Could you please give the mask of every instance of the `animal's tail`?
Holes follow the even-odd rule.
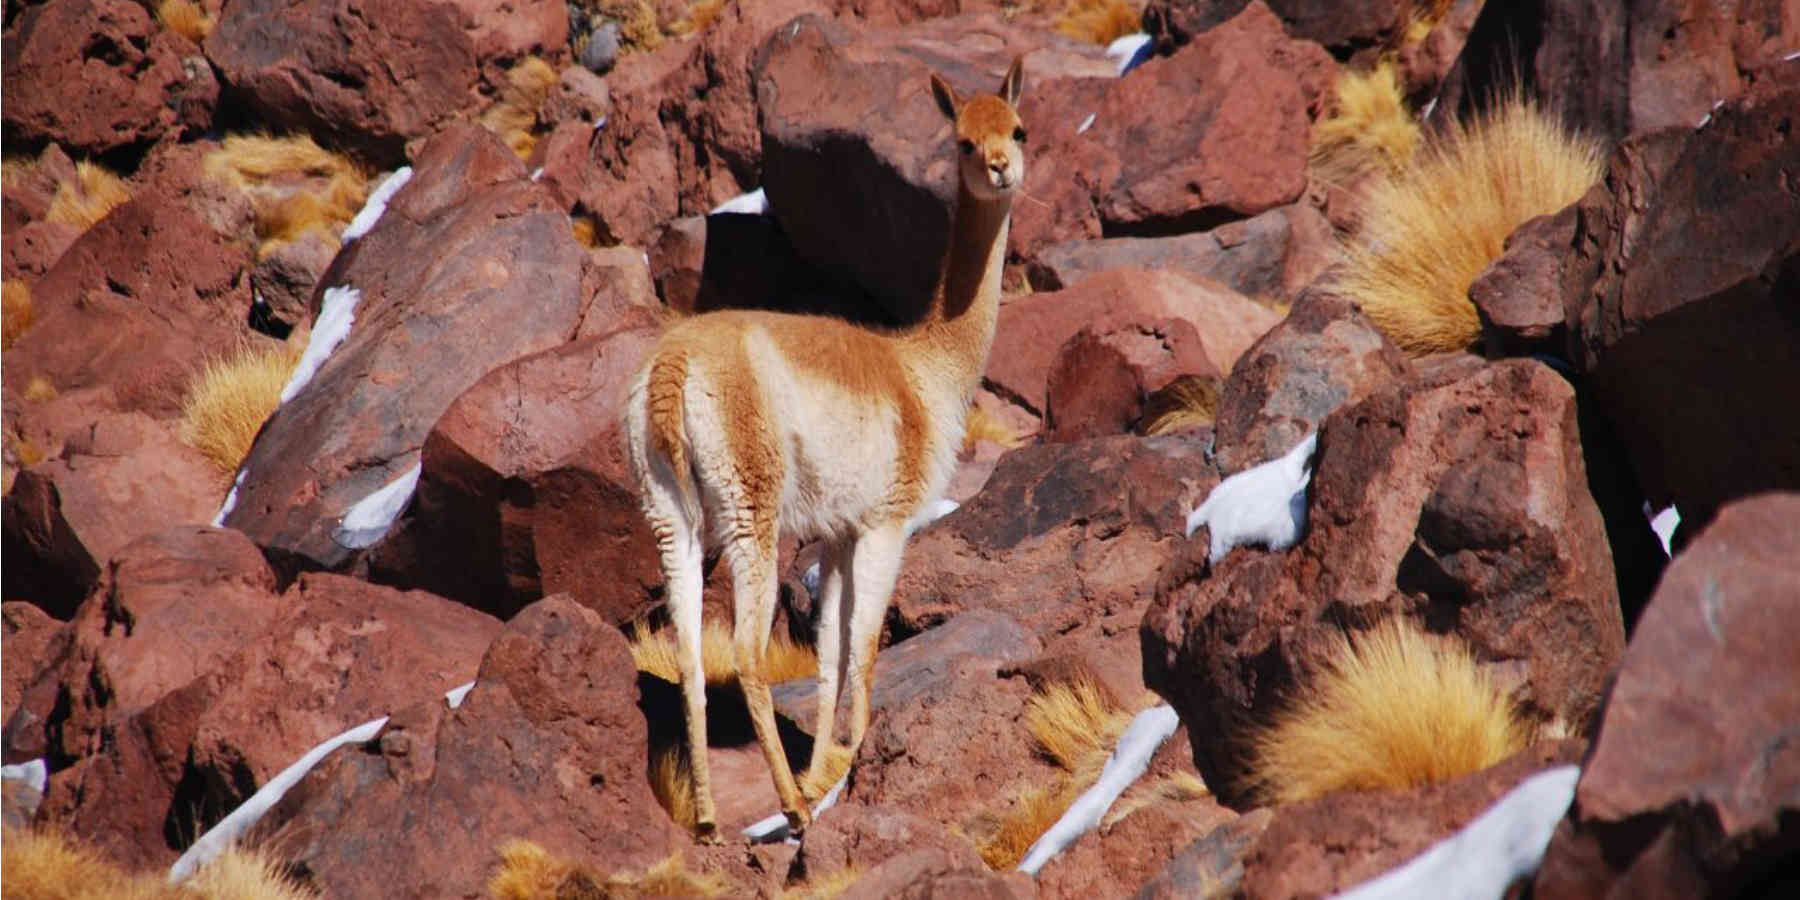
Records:
[[[697,500],[696,485],[688,456],[685,429],[685,387],[687,380],[687,359],[679,354],[658,355],[651,363],[645,388],[648,441],[650,450],[667,461],[685,502],[692,503]]]

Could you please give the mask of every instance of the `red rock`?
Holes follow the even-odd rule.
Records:
[[[34,323],[4,356],[5,380],[22,384],[40,375],[62,392],[98,385],[112,386],[119,405],[164,417],[176,415],[188,381],[198,361],[250,333],[245,323],[252,302],[247,274],[252,249],[206,224],[179,195],[152,190],[121,205],[79,237],[33,287]],[[133,266],[119,266],[120,259],[134,260]]]
[[[1402,0],[1266,0],[1267,5],[1292,35],[1320,43],[1343,55],[1371,46],[1393,43],[1412,9]],[[1195,40],[1252,4],[1241,0],[1151,0],[1145,11],[1146,31],[1179,46]]]
[[[540,141],[535,158],[541,167],[540,183],[550,190],[564,209],[578,208],[594,217],[598,239],[604,244],[647,245],[655,228],[678,214],[677,174],[665,131],[653,105],[617,103],[599,130],[581,122],[563,122]]]
[[[1490,357],[1530,355],[1535,352],[1562,353],[1567,344],[1566,312],[1561,294],[1566,258],[1572,253],[1577,223],[1576,207],[1572,206],[1553,216],[1539,216],[1519,226],[1507,239],[1503,255],[1488,266],[1469,287],[1469,298],[1480,313],[1485,350]]]
[[[1065,291],[1018,297],[1001,306],[995,339],[983,385],[1037,415],[1044,409],[1051,370],[1063,345],[1084,327],[1097,330],[1150,326],[1169,318],[1188,322],[1197,330],[1210,372],[1228,372],[1241,353],[1280,320],[1278,314],[1214,282],[1198,281],[1171,273],[1113,269]]]
[[[1145,900],[1169,900],[1177,898],[1234,896],[1244,874],[1243,858],[1272,818],[1272,811],[1263,807],[1216,827],[1174,854],[1162,870],[1143,883],[1137,895]]]
[[[1320,664],[1345,628],[1366,626],[1394,614],[1418,618],[1466,639],[1475,657],[1510,685],[1525,715],[1540,722],[1556,718],[1580,732],[1590,725],[1625,642],[1617,591],[1601,518],[1588,491],[1572,390],[1559,376],[1534,361],[1482,364],[1467,360],[1433,367],[1333,413],[1324,423],[1308,505],[1309,528],[1298,546],[1280,554],[1241,549],[1208,570],[1202,548],[1169,565],[1143,622],[1145,681],[1174,705],[1195,741],[1195,766],[1224,803],[1244,804],[1241,747],[1247,726],[1271,713],[1301,674]]]
[[[3,639],[5,651],[0,657],[0,721],[10,722],[26,689],[53,657],[61,655],[68,637],[68,629],[33,604],[20,601],[9,601],[0,606],[0,635]]]
[[[1671,563],[1628,645],[1568,819],[1558,831],[1537,881],[1536,897],[1733,896],[1793,860],[1800,795],[1800,761],[1789,736],[1800,711],[1800,545],[1792,526],[1800,512],[1800,494],[1764,494],[1729,504]]]
[[[1800,323],[1792,314],[1792,299],[1800,289],[1800,208],[1782,186],[1800,166],[1800,145],[1786,132],[1800,112],[1800,89],[1772,86],[1721,107],[1705,129],[1667,132],[1627,142],[1611,161],[1607,178],[1579,203],[1576,258],[1568,261],[1562,295],[1571,307],[1572,357],[1591,379],[1597,404],[1623,441],[1646,496],[1655,508],[1674,501],[1690,525],[1702,524],[1721,503],[1760,491],[1800,489],[1800,419],[1769,413],[1790,405],[1788,386],[1800,378]]]
[[[656,336],[655,328],[637,328],[612,335],[579,340],[498,368],[463,393],[435,423],[425,441],[416,511],[404,533],[376,555],[371,571],[382,581],[426,588],[505,618],[548,593],[568,592],[616,627],[634,620],[651,606],[650,588],[661,583],[660,565],[623,453],[620,417],[624,394]]]
[[[334,575],[306,574],[281,599],[280,617],[192,681],[110,728],[106,740],[87,759],[53,776],[46,811],[122,858],[166,866],[185,843],[224,816],[269,779],[319,743],[369,719],[425,702],[442,703],[442,692],[472,679],[481,654],[501,626],[492,618],[423,592],[401,592]],[[143,802],[114,805],[113,796],[140,797]]]
[[[221,489],[219,473],[198,452],[176,439],[173,428],[141,413],[109,413],[69,434],[59,456],[20,473],[3,502],[7,594],[36,602],[57,618],[67,618],[100,574],[100,566],[133,540],[178,525],[208,521],[214,514]]]
[[[1275,808],[1273,817],[1244,858],[1242,880],[1233,895],[1248,898],[1294,898],[1327,896],[1348,889],[1404,863],[1474,819],[1524,779],[1554,765],[1579,761],[1583,747],[1582,741],[1563,741],[1538,745],[1488,769],[1445,782],[1406,791],[1340,792],[1317,799]]]
[[[244,531],[266,549],[304,566],[333,568],[346,562],[364,541],[337,534],[350,507],[395,480],[416,463],[428,431],[453,401],[487,373],[513,360],[552,348],[626,313],[626,299],[605,290],[605,273],[572,237],[566,217],[543,188],[528,181],[522,164],[490,134],[475,126],[457,126],[426,145],[412,180],[393,197],[381,222],[342,251],[320,283],[359,291],[350,332],[304,389],[273,413],[243,466],[248,472],[225,524]]]
[[[1128,432],[1139,419],[1148,396],[1182,375],[1223,376],[1206,355],[1200,335],[1192,323],[1181,319],[1162,319],[1084,328],[1064,344],[1046,383],[1045,440],[1064,441]]]
[[[495,848],[509,838],[526,837],[559,857],[585,860],[599,872],[642,871],[685,841],[657,805],[645,777],[646,726],[637,706],[636,673],[623,635],[565,596],[552,596],[519,613],[489,647],[469,696],[457,710],[445,710],[441,702],[423,704],[394,717],[372,745],[336,756],[297,786],[278,813],[289,858],[309,872],[312,882],[329,896],[480,897],[498,860]]]
[[[917,851],[928,850],[943,854],[959,868],[981,869],[982,861],[974,846],[966,837],[953,833],[943,825],[892,807],[844,806],[825,811],[806,832],[790,873],[790,880],[821,881],[854,869],[867,870],[876,868],[890,859]]]
[[[1289,315],[1240,354],[1222,390],[1215,423],[1219,469],[1228,475],[1286,454],[1334,410],[1358,400],[1412,370],[1408,360],[1349,301],[1310,291],[1295,304]]]
[[[997,874],[980,865],[968,865],[959,855],[936,849],[921,849],[895,857],[865,873],[839,896],[845,900],[876,900],[893,897],[922,898],[965,898],[972,900],[1017,900],[1038,896],[1030,878],[1022,873]]]
[[[80,231],[73,226],[57,222],[33,221],[14,227],[8,227],[0,270],[6,279],[22,279],[33,283],[55,264],[80,235]]]
[[[1010,24],[994,16],[964,16],[894,29],[859,29],[811,16],[778,30],[758,51],[755,80],[762,133],[762,179],[775,214],[799,255],[835,277],[856,284],[879,299],[883,317],[904,322],[916,318],[931,295],[945,250],[954,192],[951,128],[929,95],[926,59],[961,92],[993,92],[1011,59],[1024,55],[1027,97],[1049,78],[1074,75],[1110,75],[1112,68],[1099,48],[1053,41],[1047,33]],[[1026,186],[1055,183],[1034,168],[1041,155],[1032,144]],[[1026,114],[1026,128],[1037,131],[1039,123]]]
[[[41,220],[46,216],[61,183],[76,177],[75,164],[58,144],[51,143],[30,162],[15,166],[11,176],[0,190],[0,220],[9,235],[29,222]]]
[[[251,283],[256,296],[261,302],[258,309],[274,326],[291,328],[311,324],[311,299],[317,291],[319,279],[325,274],[338,250],[336,242],[313,230],[293,241],[278,244],[265,254],[260,254],[250,274]]]
[[[8,19],[4,57],[4,119],[9,139],[35,144],[50,140],[89,156],[189,132],[201,132],[209,128],[220,89],[211,68],[193,44],[155,22],[144,6],[122,0],[60,0],[26,8]]]

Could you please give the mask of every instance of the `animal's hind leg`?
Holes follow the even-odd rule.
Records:
[[[820,555],[819,608],[816,642],[819,664],[819,683],[813,745],[806,781],[809,787],[825,790],[828,786],[818,783],[830,765],[831,750],[836,746],[836,712],[846,657],[844,636],[849,624],[849,617],[842,609],[847,592],[845,583],[848,555],[853,544],[849,538],[829,540]]]
[[[734,650],[737,672],[755,732],[771,772],[778,797],[789,824],[791,834],[798,835],[810,822],[810,815],[790,767],[776,726],[772,697],[761,666],[771,630],[776,599],[776,546],[774,522],[752,528],[753,535],[740,535],[730,544],[735,603]]]
[[[906,537],[903,523],[866,531],[857,540],[851,555],[850,641],[848,675],[852,701],[849,748],[852,753],[859,749],[869,723],[874,664],[881,631],[899,567]]]
[[[660,553],[666,588],[666,603],[675,627],[686,730],[686,739],[695,804],[697,837],[705,843],[718,843],[715,803],[710,786],[710,770],[707,752],[706,702],[702,641],[703,548],[697,523],[691,522],[679,503],[668,502],[652,489],[648,513]]]

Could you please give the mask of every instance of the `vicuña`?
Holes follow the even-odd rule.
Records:
[[[735,607],[733,657],[754,727],[792,833],[803,831],[811,817],[778,736],[769,686],[758,667],[770,634],[777,597],[777,539],[780,529],[826,541],[821,570],[817,644],[821,672],[816,737],[809,769],[818,774],[834,751],[836,699],[846,676],[852,698],[848,752],[853,755],[868,728],[874,658],[911,518],[937,497],[952,476],[968,407],[993,341],[1012,199],[1022,182],[1025,133],[1016,109],[1022,86],[1021,60],[1014,60],[996,94],[962,98],[935,73],[929,81],[937,103],[954,124],[959,162],[959,189],[948,252],[929,311],[920,322],[900,331],[880,332],[830,317],[724,310],[681,320],[664,333],[630,391],[626,416],[628,451],[661,560],[678,648],[699,838],[718,841],[707,759],[702,643],[702,558],[709,540],[721,548],[732,570]]]

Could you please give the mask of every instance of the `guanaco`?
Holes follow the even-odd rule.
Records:
[[[935,72],[929,83],[938,106],[954,123],[960,178],[949,247],[928,312],[917,324],[889,332],[830,317],[743,310],[717,311],[675,322],[662,336],[630,389],[626,415],[627,450],[659,554],[676,635],[699,839],[719,842],[707,760],[702,643],[702,560],[709,538],[729,562],[734,592],[733,654],[741,688],[792,835],[801,833],[811,815],[782,748],[768,684],[759,670],[777,603],[777,540],[780,529],[823,540],[817,639],[821,681],[809,774],[822,772],[834,750],[837,700],[846,672],[851,696],[849,742],[840,759],[852,758],[869,725],[873,662],[907,534],[907,523],[941,493],[953,473],[968,408],[993,342],[1012,199],[1022,183],[1024,131],[1016,108],[1022,89],[1022,60],[1014,60],[996,94],[963,98]]]

